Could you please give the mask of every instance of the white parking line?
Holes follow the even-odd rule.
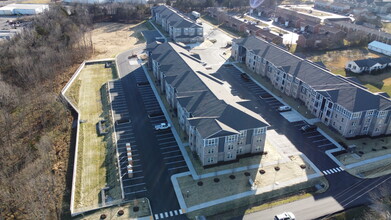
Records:
[[[179,209],[179,213],[182,214],[183,214],[183,213],[182,209]]]
[[[327,175],[329,174],[325,171],[322,172],[326,175]]]
[[[165,163],[166,164],[168,165],[178,163],[184,162],[186,160],[179,160],[181,161],[177,161]]]
[[[332,169],[335,173],[339,172],[339,169],[338,171],[334,168]]]
[[[171,211],[169,211],[170,218],[171,217],[173,216],[173,212]]]
[[[317,135],[306,137],[309,138],[320,137],[324,135],[320,134],[318,135]]]
[[[174,214],[177,215],[178,215],[178,214],[177,210],[174,210]]]
[[[158,134],[155,136],[159,137],[168,136],[172,136],[172,137],[174,136],[170,133],[164,133],[162,134]]]
[[[160,217],[156,214],[153,216],[155,216],[155,220],[158,220],[159,218]]]
[[[175,148],[179,146],[178,145],[174,145],[172,146],[170,146],[161,148],[159,149],[163,150],[171,148]]]
[[[124,188],[129,188],[138,186],[147,184],[145,183],[138,183],[140,184],[135,184],[127,186],[122,187]]]
[[[144,176],[140,176],[142,177],[136,177],[127,179],[123,179],[123,181],[135,180],[144,178]]]
[[[127,195],[143,192],[146,192],[148,190],[140,190],[138,191],[126,193],[124,194]]]
[[[175,141],[175,139],[172,135],[171,137],[159,138],[158,137],[159,141],[161,141],[169,139],[174,139]]]
[[[168,169],[169,171],[172,170],[184,168],[187,168],[187,166],[181,166],[179,167],[170,168]]]
[[[306,123],[301,123],[297,124],[294,125],[292,126],[299,127],[306,125]]]
[[[164,217],[163,213],[160,213],[160,217],[163,218],[164,218]]]
[[[171,143],[176,143],[176,142],[175,138],[174,140],[167,142],[159,143],[159,145],[161,145]]]
[[[324,138],[319,140],[313,141],[311,142],[315,143],[320,142],[328,140],[329,139]]]
[[[169,159],[183,156],[181,154],[179,155],[167,157],[162,158],[164,159]]]
[[[332,173],[333,173],[335,172],[331,169],[327,170]]]
[[[180,150],[173,150],[175,151],[164,152],[161,154],[167,154],[176,152],[180,152]]]
[[[168,217],[168,213],[166,211],[164,214],[166,218]]]
[[[335,145],[333,143],[329,143],[327,144],[320,145],[317,147],[322,147]]]

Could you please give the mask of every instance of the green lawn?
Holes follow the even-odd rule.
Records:
[[[117,179],[115,161],[114,146],[112,136],[113,136],[111,123],[107,124],[110,128],[108,134],[102,136],[98,136],[96,126],[100,119],[105,119],[110,122],[110,109],[106,92],[105,83],[115,77],[116,73],[112,68],[105,68],[103,64],[94,64],[90,65],[86,65],[79,75],[78,78],[69,90],[74,98],[78,101],[79,118],[84,122],[79,125],[78,158],[76,178],[75,195],[75,209],[95,208],[99,206],[101,189],[107,185],[111,188],[107,193],[114,201],[121,198],[120,182]],[[77,99],[75,94],[79,94]]]

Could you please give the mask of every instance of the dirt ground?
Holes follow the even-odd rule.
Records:
[[[91,59],[113,58],[119,53],[137,46],[140,44],[145,42],[140,32],[148,29],[144,22],[137,24],[124,24],[108,22],[104,23],[98,23],[94,25],[94,30],[90,33],[92,33],[92,40],[94,47],[94,53]]]
[[[151,212],[149,202],[149,200],[145,198],[141,198],[141,199],[134,200],[131,202],[123,205],[115,206],[108,208],[101,209],[75,218],[73,219],[78,220],[90,220],[103,219],[101,215],[106,215],[106,219],[115,219],[120,220],[131,219],[135,219],[147,216],[151,216]],[[134,207],[138,207],[140,209],[136,212],[134,208]],[[122,209],[123,213],[124,214],[119,214]]]
[[[266,173],[261,174],[259,169],[250,169],[245,172],[233,172],[233,173],[195,180],[190,176],[186,176],[178,178],[179,185],[184,196],[185,201],[188,207],[202,203],[244,192],[251,190],[249,183],[249,178],[252,179],[256,188],[260,188],[270,186],[279,185],[279,183],[285,182],[297,178],[302,177],[306,178],[307,176],[315,173],[313,169],[299,156],[291,156],[289,162],[268,166],[262,168]],[[274,170],[277,165],[280,169],[278,171]],[[305,165],[304,169],[299,166],[301,165]],[[201,180],[202,186],[198,185]]]

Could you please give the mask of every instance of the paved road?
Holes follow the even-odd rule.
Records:
[[[128,51],[121,54],[117,57],[117,61],[119,69],[119,75],[124,92],[127,105],[132,123],[132,129],[137,147],[137,152],[143,173],[143,179],[145,184],[146,194],[150,201],[155,219],[163,219],[167,218],[176,219],[186,219],[186,215],[182,215],[170,178],[172,174],[187,171],[187,169],[174,138],[170,130],[162,131],[155,131],[152,125],[165,121],[164,117],[159,116],[152,118],[148,117],[148,112],[159,111],[160,107],[154,103],[155,96],[148,89],[149,85],[144,83],[146,79],[142,68],[137,64],[136,60],[129,60],[128,57],[136,51]],[[126,199],[132,199],[138,196],[134,196],[130,195]],[[125,181],[123,186],[126,187]]]

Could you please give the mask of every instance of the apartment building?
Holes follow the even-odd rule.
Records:
[[[217,70],[208,70],[202,65],[202,61],[177,44],[168,42],[170,43],[156,44],[150,47],[149,52],[151,67],[154,75],[158,81],[160,92],[164,93],[169,104],[176,110],[177,116],[180,126],[188,136],[190,149],[197,154],[203,166],[207,166],[216,164],[220,162],[237,160],[240,156],[250,155],[263,152],[268,124],[261,116],[232,101],[232,95],[218,80],[214,79],[212,74]],[[230,67],[226,67],[222,66],[216,71],[225,71]]]
[[[279,45],[283,44],[283,38],[277,34],[273,33],[268,30],[254,24],[248,23],[250,22],[243,19],[233,15],[229,15],[224,9],[224,8],[215,7],[211,7],[206,10],[206,11],[210,16],[216,19],[219,23],[223,23],[224,25],[234,29],[237,31],[248,34],[249,35],[254,35],[273,43]]]
[[[249,69],[262,76],[268,78],[274,87],[287,95],[299,100],[304,103],[308,110],[322,121],[326,125],[331,127],[347,138],[358,136],[375,136],[391,134],[391,101],[382,95],[369,92],[366,88],[354,81],[344,77],[335,75],[311,62],[298,57],[286,51],[281,48],[256,37],[252,36],[246,38],[233,40],[232,49],[232,56],[235,60],[240,61],[245,63]]]
[[[380,30],[349,22],[345,21],[340,21],[332,22],[333,21],[329,22],[336,27],[337,27],[349,34],[350,33],[355,33],[361,35],[359,36],[367,37],[368,41],[377,41],[382,42],[386,44],[391,44],[391,34]]]
[[[171,7],[166,5],[159,5],[151,8],[152,19],[157,23],[162,26],[162,27],[169,35],[175,42],[191,43],[200,42],[204,41],[203,33],[203,29],[202,25],[198,24],[186,16],[180,13]]]

